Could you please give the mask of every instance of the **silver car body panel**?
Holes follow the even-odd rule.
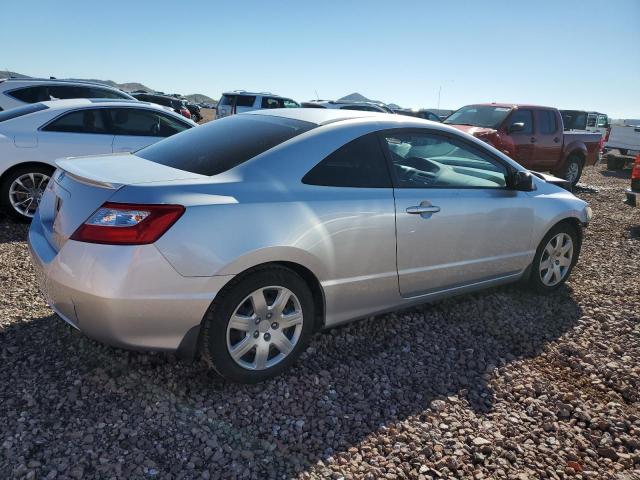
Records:
[[[587,223],[586,204],[565,190],[534,177],[535,191],[523,192],[501,189],[435,189],[351,188],[306,185],[299,180],[316,164],[344,144],[367,133],[405,127],[446,131],[493,153],[516,170],[525,170],[489,145],[446,125],[403,116],[343,110],[287,109],[242,113],[280,116],[314,122],[320,126],[283,143],[224,173],[210,178],[157,164],[133,155],[116,155],[58,162],[66,174],[50,183],[30,232],[29,242],[53,308],[90,335],[108,343],[129,347],[175,349],[188,330],[199,324],[216,294],[233,277],[257,265],[282,261],[305,268],[319,280],[325,304],[325,326],[333,325],[409,305],[520,279],[533,259],[537,245],[552,226],[566,217]],[[67,239],[106,200],[114,202],[180,204],[187,207],[183,216],[153,245],[131,247],[87,244]],[[439,213],[431,215],[408,215],[405,208],[424,202],[442,207]],[[56,198],[62,198],[62,207],[56,212]]]

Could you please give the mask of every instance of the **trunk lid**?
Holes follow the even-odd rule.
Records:
[[[39,206],[39,213],[47,240],[58,251],[80,225],[95,211],[125,185],[185,180],[204,177],[200,175],[165,166],[130,154],[61,159],[56,162],[59,168],[44,193]]]

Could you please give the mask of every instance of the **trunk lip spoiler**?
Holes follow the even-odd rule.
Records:
[[[60,173],[56,174],[54,179],[58,184],[66,175],[78,182],[90,186],[113,190],[117,190],[123,186],[124,184],[93,178],[89,178],[72,168],[67,160],[72,158],[65,158],[54,161]]]

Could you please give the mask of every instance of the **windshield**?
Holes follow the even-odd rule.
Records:
[[[490,128],[498,128],[511,111],[511,107],[485,106],[472,106],[463,107],[449,116],[443,123],[448,124],[466,125]]]
[[[235,167],[276,146],[315,127],[313,123],[281,117],[262,115],[249,115],[245,114],[227,117],[193,128],[137,151],[136,156],[174,168],[207,176],[216,175]]]

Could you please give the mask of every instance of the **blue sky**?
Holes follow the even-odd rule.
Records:
[[[0,27],[0,68],[36,76],[76,77],[110,79],[120,82],[137,81],[166,92],[203,93],[218,99],[222,91],[236,89],[267,90],[302,101],[316,97],[331,99],[356,91],[368,97],[411,107],[436,107],[441,87],[441,108],[456,108],[472,102],[497,101],[544,104],[558,107],[600,110],[616,118],[640,118],[640,0],[526,1],[346,1],[320,0],[312,1],[165,1],[143,2],[112,0],[108,2],[22,0],[3,2]]]

